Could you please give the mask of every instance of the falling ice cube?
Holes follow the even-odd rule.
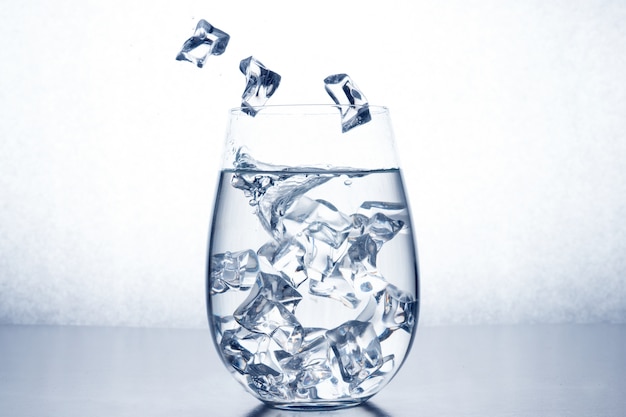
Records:
[[[374,330],[369,323],[353,320],[345,323],[338,327],[327,332],[327,336],[338,361],[342,376],[344,381],[352,383],[357,383],[365,379],[381,367],[383,363],[383,357],[380,343]]]
[[[264,105],[270,97],[274,94],[280,83],[281,77],[279,74],[266,68],[263,64],[252,56],[244,59],[240,62],[240,70],[246,77],[246,86],[242,98],[242,102],[241,106],[243,111],[254,117],[258,111],[257,107]]]
[[[201,19],[198,23],[194,33],[184,44],[176,59],[180,61],[189,61],[202,68],[209,55],[221,55],[225,50],[228,44],[230,38],[228,34],[213,26],[205,20]]]
[[[347,74],[336,74],[331,75],[324,79],[325,89],[335,103],[340,106],[342,131],[344,133],[357,126],[371,121],[371,116],[367,100],[363,94],[353,82]]]

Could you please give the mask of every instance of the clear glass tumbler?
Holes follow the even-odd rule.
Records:
[[[239,108],[230,112],[223,163],[214,204],[208,251],[207,297],[208,317],[217,352],[233,376],[254,396],[273,407],[288,409],[331,409],[358,405],[380,391],[400,369],[412,344],[418,323],[419,287],[417,254],[405,188],[398,162],[388,108],[369,105],[367,121],[342,130],[341,116],[356,109],[337,105],[261,106],[254,117]]]

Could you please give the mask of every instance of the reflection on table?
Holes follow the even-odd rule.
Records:
[[[626,380],[626,325],[595,324],[591,325],[549,325],[420,327],[410,356],[397,376],[382,392],[360,407],[328,412],[301,412],[278,410],[264,406],[244,391],[229,374],[217,356],[208,329],[163,329],[47,326],[0,326],[0,414],[8,416],[205,416],[277,417],[326,415],[346,417],[357,416],[564,416],[626,416],[626,398],[623,394]]]

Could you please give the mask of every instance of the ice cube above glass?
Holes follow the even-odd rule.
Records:
[[[281,105],[256,107],[252,118],[248,107],[230,110],[223,161],[213,211],[208,250],[207,312],[216,349],[228,370],[249,393],[272,407],[295,410],[344,408],[357,405],[371,398],[390,382],[407,357],[417,329],[419,305],[419,282],[416,246],[407,196],[399,164],[388,108],[367,105],[368,117],[346,129],[345,116],[359,111],[355,104],[328,105]]]

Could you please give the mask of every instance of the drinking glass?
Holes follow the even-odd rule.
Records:
[[[223,163],[216,194],[209,240],[207,282],[207,313],[216,350],[233,377],[252,395],[271,406],[284,409],[332,409],[357,405],[375,395],[391,380],[406,359],[417,328],[419,305],[419,284],[417,255],[406,191],[398,162],[388,108],[375,106],[291,105],[258,107],[252,112],[241,108],[230,110]],[[342,117],[351,113],[359,112],[358,123],[342,125]]]

